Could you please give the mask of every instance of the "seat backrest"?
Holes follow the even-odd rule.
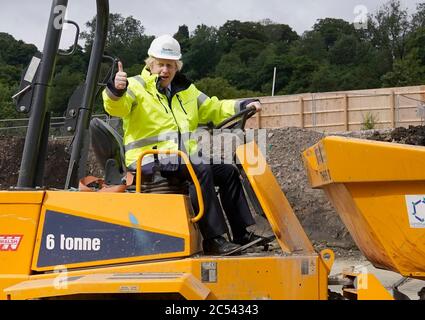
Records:
[[[92,147],[97,159],[105,173],[105,182],[108,184],[120,184],[125,172],[128,170],[132,171],[132,168],[127,169],[125,165],[125,155],[122,137],[118,133],[113,127],[104,121],[98,118],[93,118],[90,123],[91,141]],[[146,176],[142,185],[142,193],[159,193],[182,194],[188,194],[188,181],[182,180],[172,177],[162,177],[160,173],[155,171]]]
[[[105,170],[106,165],[109,159],[115,160],[118,167],[120,173],[124,173],[126,171],[125,160],[125,155],[122,136],[120,136],[114,128],[104,121],[98,118],[93,118],[90,123],[91,138],[91,142],[93,150],[100,164],[102,169]]]

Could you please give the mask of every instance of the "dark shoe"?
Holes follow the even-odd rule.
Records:
[[[250,232],[246,232],[242,237],[233,239],[233,242],[242,246],[259,239],[263,239],[263,237],[253,234],[255,233]]]
[[[239,248],[241,246],[240,245],[227,241],[224,237],[220,236],[211,239],[207,239],[203,241],[203,249],[205,254],[217,255],[221,255],[226,254],[235,250]]]

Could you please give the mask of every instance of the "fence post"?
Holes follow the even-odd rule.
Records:
[[[346,94],[344,94],[343,99],[344,117],[345,131],[349,131],[349,104],[348,95]]]
[[[300,128],[304,128],[305,127],[304,118],[304,100],[302,96],[299,98],[300,114]]]
[[[395,102],[395,98],[396,99],[394,90],[391,90],[390,99],[390,113],[391,127],[393,130],[396,126],[395,111],[396,100]]]
[[[257,124],[257,128],[260,129],[261,129],[261,111],[257,113],[256,114]]]
[[[420,86],[420,92],[421,92],[420,96],[420,100],[424,101],[425,99],[425,95],[424,86]]]

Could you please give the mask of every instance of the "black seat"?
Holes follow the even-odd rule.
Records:
[[[91,141],[92,147],[97,159],[105,173],[105,182],[108,184],[121,184],[126,171],[125,160],[125,155],[122,138],[113,127],[104,121],[98,118],[93,118],[90,123]]]
[[[134,172],[126,167],[125,162],[125,155],[123,139],[113,127],[104,121],[98,118],[93,118],[90,123],[91,138],[91,142],[93,150],[97,159],[105,173],[105,183],[112,185],[122,184],[127,171]],[[184,194],[188,194],[188,182],[184,180],[180,180],[174,177],[162,177],[158,166],[152,175],[145,175],[141,187],[142,193],[161,193]]]

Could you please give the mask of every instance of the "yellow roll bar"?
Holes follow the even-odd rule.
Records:
[[[146,150],[140,154],[137,161],[136,180],[136,193],[141,193],[142,167],[141,165],[143,157],[149,154],[165,154],[169,155],[171,154],[175,154],[181,157],[184,161],[187,166],[188,170],[196,189],[197,196],[199,208],[199,212],[195,217],[191,218],[191,222],[194,223],[198,222],[204,215],[204,206],[202,194],[201,189],[199,182],[195,173],[188,157],[185,153],[179,150]]]

